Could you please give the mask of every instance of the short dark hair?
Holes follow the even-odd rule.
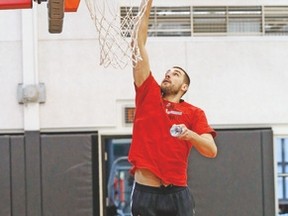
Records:
[[[184,72],[185,76],[184,80],[187,85],[189,86],[190,84],[190,78],[187,72],[181,67],[177,66],[173,66],[173,68],[179,69]]]

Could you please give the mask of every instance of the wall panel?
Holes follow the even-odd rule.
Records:
[[[255,216],[270,216],[275,214],[274,177],[273,147],[272,132],[270,129],[260,129],[258,130],[227,130],[219,131],[216,140],[219,152],[217,158],[212,160],[205,158],[194,151],[190,156],[189,177],[189,184],[194,194],[196,202],[196,212],[198,216],[215,215],[227,215],[240,216],[244,215]]]

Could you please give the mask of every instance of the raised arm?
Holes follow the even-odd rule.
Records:
[[[133,71],[133,75],[134,81],[136,86],[139,86],[146,80],[150,73],[150,68],[148,55],[147,51],[145,47],[147,39],[148,28],[150,12],[153,0],[142,0],[142,2],[140,8],[148,1],[147,3],[146,10],[144,14],[140,20],[137,27],[139,28],[136,36],[136,41],[132,41],[132,43],[138,43],[139,51],[142,59],[137,62],[135,66],[134,64]]]

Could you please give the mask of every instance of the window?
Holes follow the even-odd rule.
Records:
[[[229,7],[193,7],[193,29],[194,33],[200,35],[207,34],[211,35],[222,34],[226,35],[235,33],[240,35],[241,34],[247,34],[251,35],[254,34],[258,34],[262,32],[262,12],[260,6],[251,7],[253,6],[245,6],[241,7],[231,6]]]
[[[193,33],[203,33],[201,34],[210,33],[225,33],[227,30],[227,22],[226,7],[194,7],[193,10]]]
[[[117,137],[110,136],[108,137],[102,137],[105,145],[106,158],[105,159],[105,178],[106,182],[105,182],[107,190],[105,195],[106,201],[106,215],[114,215],[129,216],[131,215],[130,208],[130,203],[131,193],[133,185],[134,180],[130,173],[131,165],[128,161],[128,154],[130,146],[131,141],[131,137],[127,136]]]
[[[191,36],[191,14],[190,7],[155,7],[151,10],[150,17],[149,32],[149,36],[155,36],[153,37],[162,36]]]
[[[277,179],[278,191],[277,191],[279,203],[279,207],[281,215],[285,214],[287,216],[288,214],[288,138],[277,138],[276,141],[276,150],[277,170]]]
[[[257,6],[253,7],[228,7],[228,27],[227,32],[231,33],[235,32],[243,34],[254,34],[261,33],[262,31],[262,16],[261,7]]]
[[[265,34],[268,35],[283,35],[288,34],[288,6],[271,6],[267,7],[264,7],[265,23]]]
[[[176,7],[154,7],[151,9],[149,29],[149,36],[154,37],[180,37],[201,36],[210,35],[208,36],[235,35],[288,35],[288,6],[188,6]],[[139,8],[135,7],[131,10],[126,7],[121,7],[121,17],[136,15]],[[128,24],[122,23],[123,27]]]
[[[164,36],[169,36],[167,37],[176,36],[191,36],[191,6],[185,7],[152,7],[150,14],[149,27],[149,36],[155,37]],[[120,11],[121,17],[121,24],[126,30],[127,26],[130,31],[133,26],[128,23],[123,23],[124,17],[128,16],[132,17],[137,15],[138,9],[137,7],[130,8],[128,7],[121,7]],[[123,31],[122,34],[123,35],[131,36]]]

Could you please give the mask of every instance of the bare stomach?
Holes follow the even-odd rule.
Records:
[[[134,176],[136,182],[140,184],[145,185],[156,187],[161,187],[159,186],[163,185],[161,179],[157,177],[157,176],[147,169],[137,169]]]

